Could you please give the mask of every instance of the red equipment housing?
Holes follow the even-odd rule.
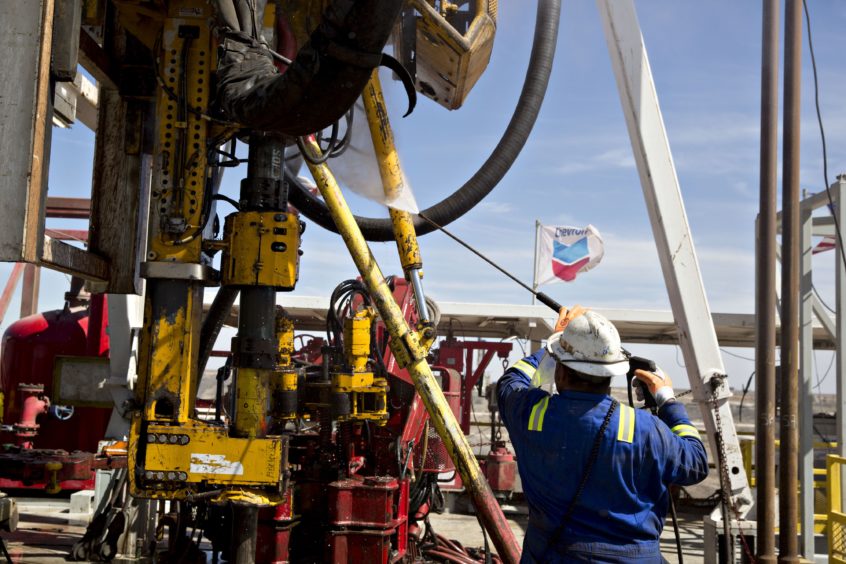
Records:
[[[48,481],[43,470],[44,464],[54,460],[69,467],[58,475],[62,489],[93,488],[93,472],[87,468],[105,434],[112,409],[95,407],[76,407],[72,415],[64,421],[43,412],[48,405],[59,403],[53,393],[55,360],[59,356],[94,356],[107,357],[109,353],[109,340],[106,332],[107,320],[106,296],[94,295],[89,302],[74,294],[62,309],[36,314],[22,319],[10,325],[3,336],[0,364],[0,390],[5,396],[2,423],[16,430],[0,432],[0,444],[14,443],[19,446],[0,451],[0,488],[43,488]],[[29,432],[25,438],[20,432]],[[83,463],[81,475],[79,463]]]

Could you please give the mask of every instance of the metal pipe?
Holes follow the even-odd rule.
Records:
[[[776,215],[778,127],[778,28],[780,4],[777,0],[763,0],[763,24],[761,104],[760,189],[760,208],[757,226],[756,283],[756,315],[758,322],[756,338],[756,453],[757,505],[756,509],[757,529],[757,560],[763,564],[775,564],[775,405],[776,287]]]
[[[422,269],[410,269],[408,274],[410,279],[414,294],[420,321],[425,322],[431,321],[429,315],[426,299],[422,284]]]
[[[471,448],[448,404],[426,360],[426,350],[421,346],[417,335],[410,330],[399,307],[394,300],[386,281],[337,185],[334,177],[325,164],[315,165],[309,163],[309,168],[358,269],[391,336],[390,346],[400,365],[407,369],[437,431],[449,453],[476,508],[484,526],[491,536],[500,555],[506,563],[517,563],[520,558],[520,547],[479,467]],[[312,140],[308,145],[315,154],[319,149]]]
[[[241,288],[237,341],[235,381],[235,396],[232,435],[240,437],[265,437],[268,431],[270,411],[270,384],[271,374],[276,362],[277,343],[276,338],[276,288],[265,286],[249,286]],[[281,181],[284,162],[283,143],[275,137],[255,133],[251,136],[250,143],[247,178],[242,181],[240,198],[242,203],[242,211],[255,210],[282,210],[286,204],[286,195]]]
[[[779,482],[784,495],[779,495],[779,563],[798,563],[798,502],[793,488],[798,479],[798,366],[799,308],[800,224],[799,181],[800,150],[801,42],[802,0],[787,0],[785,16],[783,172],[782,177],[782,244],[781,387]]]
[[[259,507],[256,505],[233,503],[232,508],[233,521],[232,522],[232,548],[234,555],[234,562],[237,564],[254,564],[256,560],[256,538]]]
[[[198,374],[202,375],[204,371],[218,336],[234,304],[239,292],[238,288],[224,286],[219,289],[210,307],[202,324],[200,339],[200,348],[198,364]]]

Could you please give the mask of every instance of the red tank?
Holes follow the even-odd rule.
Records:
[[[22,319],[12,324],[3,335],[0,364],[0,389],[5,395],[3,423],[9,425],[19,422],[21,415],[21,401],[19,388],[20,384],[43,385],[43,394],[49,398],[51,404],[57,404],[59,399],[52,394],[55,357],[59,355],[78,356],[108,356],[109,350],[108,337],[106,333],[107,315],[104,295],[94,295],[88,305],[80,298],[67,302],[64,309],[36,314]],[[47,413],[39,415],[37,434],[32,442],[36,449],[60,449],[70,452],[77,450],[96,452],[98,443],[103,437],[111,414],[111,409],[78,406],[66,421]],[[0,433],[0,443],[16,443],[14,433]]]

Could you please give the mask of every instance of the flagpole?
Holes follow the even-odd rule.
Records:
[[[541,226],[540,221],[536,219],[535,224],[534,256],[533,263],[533,282],[532,286],[533,290],[532,299],[532,305],[535,305],[536,301],[536,294],[538,286],[537,279],[538,257],[538,252],[539,230]]]

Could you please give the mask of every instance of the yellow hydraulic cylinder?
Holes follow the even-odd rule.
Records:
[[[344,320],[344,342],[347,365],[351,368],[353,372],[365,372],[367,369],[367,363],[370,353],[371,346],[370,337],[370,330],[373,317],[372,311],[368,308],[359,311],[352,317]]]
[[[235,401],[237,407],[234,411],[233,431],[239,436],[249,438],[262,437],[266,435],[268,426],[267,420],[270,409],[270,390],[271,370],[241,367],[236,370]]]
[[[380,315],[390,334],[390,347],[400,366],[408,370],[436,429],[452,459],[476,507],[482,522],[490,534],[500,556],[508,563],[517,563],[520,558],[520,547],[479,467],[476,458],[426,360],[426,349],[422,347],[418,336],[411,331],[394,299],[385,279],[350,210],[331,171],[325,164],[318,165],[308,164],[309,168],[317,184],[340,234],[344,240]],[[320,148],[311,140],[307,145],[316,156]]]
[[[375,69],[362,95],[366,117],[368,122],[385,195],[389,203],[397,198],[399,191],[403,188],[405,181],[388,116],[377,69]],[[405,277],[412,285],[421,321],[428,322],[429,317],[422,285],[422,260],[412,218],[408,212],[389,207],[389,211],[400,258]]]
[[[294,325],[291,319],[286,316],[281,308],[277,310],[276,321],[276,331],[278,346],[276,367],[271,376],[270,382],[271,404],[271,412],[274,419],[279,420],[294,419],[297,414],[297,392],[298,376],[293,364],[292,355],[294,351]]]

